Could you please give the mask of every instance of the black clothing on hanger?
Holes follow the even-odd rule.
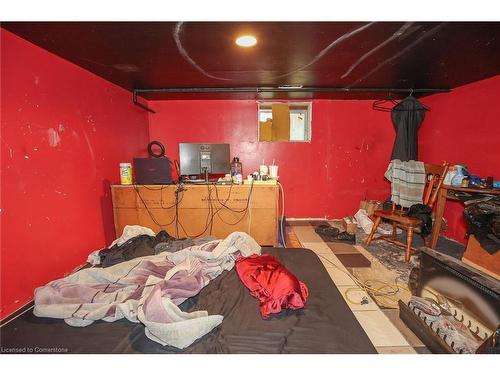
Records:
[[[425,116],[425,111],[429,109],[412,96],[411,95],[395,106],[391,112],[391,116],[396,133],[396,136],[392,153],[391,160],[398,159],[402,161],[417,160],[418,158],[418,130]]]

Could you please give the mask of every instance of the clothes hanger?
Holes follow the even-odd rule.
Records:
[[[379,100],[374,101],[372,108],[374,110],[386,112],[399,111],[419,111],[421,110],[430,111],[430,108],[422,103],[420,103],[423,108],[413,109],[401,109],[395,108],[396,105],[410,98],[417,100],[413,96],[413,88],[412,88],[409,95],[403,99],[398,102],[390,97],[392,93],[389,91],[389,99]],[[390,104],[392,106],[386,106]]]
[[[410,93],[407,97],[400,101],[402,102],[410,98],[417,100],[417,99],[413,97],[413,89],[414,88],[410,89]],[[423,110],[430,111],[430,108],[424,104],[419,101],[419,102],[423,108],[419,109],[414,109],[417,110]],[[405,110],[395,109],[396,110],[405,111]],[[406,110],[407,111],[415,111],[413,110]]]
[[[393,92],[389,91],[389,99],[377,100],[373,102],[372,109],[374,110],[386,112],[391,112],[394,106],[398,104],[398,102],[390,97],[392,93]],[[389,105],[391,106],[386,106]]]

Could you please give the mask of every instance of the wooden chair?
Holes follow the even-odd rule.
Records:
[[[372,241],[382,239],[406,248],[405,261],[409,262],[412,250],[415,252],[419,250],[412,247],[413,236],[415,229],[418,229],[421,224],[421,219],[406,216],[406,212],[402,208],[396,211],[396,206],[393,201],[392,209],[386,210],[376,210],[374,213],[375,219],[373,228],[365,243],[369,245]],[[429,164],[425,163],[426,183],[423,195],[423,203],[432,208],[436,200],[449,166],[446,161],[441,165]],[[393,231],[391,235],[382,235],[375,237],[374,236],[382,219],[386,219],[392,222]],[[406,244],[397,240],[397,227],[407,231]],[[428,241],[422,236],[427,247]]]

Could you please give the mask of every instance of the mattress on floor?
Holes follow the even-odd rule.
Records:
[[[3,352],[11,348],[25,348],[34,352],[71,353],[376,353],[375,349],[316,255],[308,249],[283,249],[263,248],[263,253],[272,254],[302,281],[308,285],[309,295],[305,308],[300,310],[287,310],[263,320],[259,312],[258,300],[252,297],[237,276],[235,269],[223,272],[197,295],[186,300],[180,307],[184,311],[206,310],[211,314],[222,314],[224,318],[222,324],[184,350],[158,344],[145,337],[143,325],[123,319],[112,323],[100,321],[83,328],[67,326],[62,320],[35,317],[30,310],[0,328],[0,339]]]

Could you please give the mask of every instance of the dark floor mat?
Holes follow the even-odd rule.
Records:
[[[336,254],[337,257],[345,267],[352,267],[356,268],[363,267],[370,267],[371,263],[365,256],[360,253],[356,254]]]
[[[327,244],[334,254],[359,254],[359,251],[355,248],[353,244],[346,243],[340,242],[327,242]]]

